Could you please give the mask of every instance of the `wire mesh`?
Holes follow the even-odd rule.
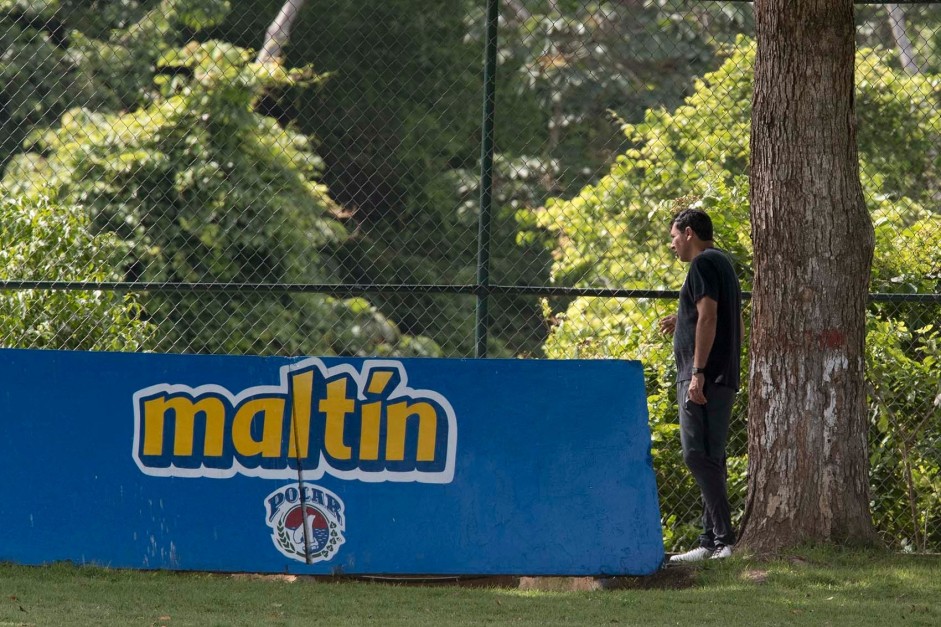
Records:
[[[9,0],[0,2],[0,165],[3,169],[0,241],[0,338],[6,347],[215,353],[458,356],[474,355],[477,266],[485,1],[459,0],[432,12],[422,0],[339,2],[324,0]],[[527,358],[639,358],[646,364],[653,444],[668,549],[686,546],[698,533],[698,495],[679,455],[671,347],[656,329],[659,318],[673,311],[685,270],[667,250],[668,221],[677,205],[708,208],[717,227],[717,244],[735,256],[745,290],[751,285],[747,177],[754,20],[750,3],[696,0],[501,0],[498,39],[488,355]],[[939,227],[941,3],[858,5],[857,103],[861,173],[877,236],[868,332],[873,513],[887,544],[910,551],[941,551],[941,379],[937,373],[941,253],[931,242]],[[729,449],[730,487],[736,512],[745,493],[746,391],[737,400]]]

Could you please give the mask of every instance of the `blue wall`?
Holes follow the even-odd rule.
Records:
[[[663,548],[641,365],[630,361],[586,361],[279,358],[0,350],[3,482],[0,487],[0,559],[33,565],[62,559],[119,567],[328,574],[650,574],[661,565]]]

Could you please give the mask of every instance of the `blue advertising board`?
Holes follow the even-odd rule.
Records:
[[[0,491],[0,559],[31,565],[64,560],[115,567],[315,574],[425,574],[640,575],[656,571],[664,556],[641,364],[629,361],[294,358],[0,350],[0,457],[4,470]]]

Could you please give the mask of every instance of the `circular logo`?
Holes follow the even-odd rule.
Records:
[[[304,484],[300,487],[291,485],[280,488],[266,498],[267,522],[272,531],[272,539],[276,547],[283,555],[299,561],[313,563],[330,560],[345,540],[344,535],[345,527],[342,501],[331,492],[310,484]]]

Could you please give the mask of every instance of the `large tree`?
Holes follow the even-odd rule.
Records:
[[[873,226],[865,205],[859,174],[854,103],[854,37],[853,0],[758,0],[755,5],[758,48],[756,57],[751,142],[750,197],[754,252],[754,276],[749,415],[749,478],[743,544],[755,552],[772,552],[807,541],[870,542],[874,537],[869,507],[865,368],[865,314],[874,243]]]

